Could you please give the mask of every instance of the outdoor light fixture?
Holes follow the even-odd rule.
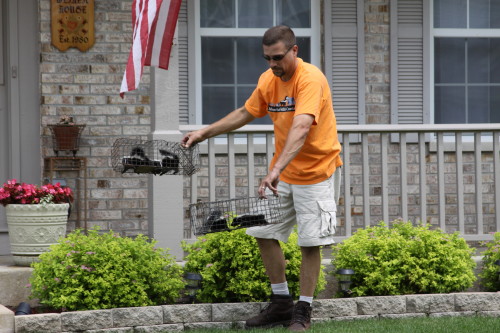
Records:
[[[339,282],[339,289],[344,295],[344,297],[349,297],[351,294],[350,285],[351,287],[352,280],[351,280],[353,275],[355,274],[354,270],[350,269],[338,269],[336,273],[337,273]]]
[[[186,285],[187,293],[190,303],[194,303],[196,299],[196,294],[197,292],[201,287],[202,276],[197,273],[193,273],[187,272],[184,277],[186,281]]]

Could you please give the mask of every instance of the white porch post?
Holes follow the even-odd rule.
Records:
[[[178,175],[170,175],[156,176],[150,175],[148,198],[149,210],[149,226],[150,236],[158,241],[157,246],[170,249],[170,253],[180,260],[184,257],[180,244],[183,237],[183,177]],[[149,138],[177,142],[181,141],[182,136],[179,130],[179,90],[178,86],[179,78],[177,35],[176,31],[170,59],[169,69],[165,70],[151,67],[151,100],[152,132]]]

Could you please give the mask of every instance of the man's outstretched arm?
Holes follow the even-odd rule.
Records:
[[[255,119],[255,117],[247,111],[244,106],[233,111],[221,119],[210,125],[199,130],[187,133],[181,141],[182,145],[187,148],[197,143],[218,135],[230,132],[243,126]]]

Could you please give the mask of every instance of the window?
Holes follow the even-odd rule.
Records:
[[[433,5],[434,90],[434,123],[500,123],[500,0],[434,0]]]
[[[255,87],[259,77],[268,67],[267,63],[262,57],[262,36],[269,27],[279,24],[289,25],[295,32],[299,49],[299,57],[318,66],[320,57],[319,26],[319,0],[195,0],[195,11],[198,16],[196,20],[196,40],[195,45],[196,59],[196,123],[208,124],[219,119],[236,108],[242,106]],[[255,120],[252,124],[270,124],[271,120],[267,117]]]

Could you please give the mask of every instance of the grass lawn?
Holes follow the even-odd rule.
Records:
[[[486,317],[450,317],[432,318],[426,317],[424,318],[394,319],[380,319],[345,321],[332,321],[313,324],[311,328],[308,332],[321,333],[362,333],[366,332],[375,333],[461,333],[496,333],[500,332],[500,318]],[[288,332],[284,327],[264,330],[251,330],[252,333],[266,332],[267,333],[281,333]],[[211,333],[220,332],[220,329],[206,329],[202,330],[190,330],[189,333]],[[224,332],[241,332],[244,330],[238,329],[232,330],[224,330]]]

